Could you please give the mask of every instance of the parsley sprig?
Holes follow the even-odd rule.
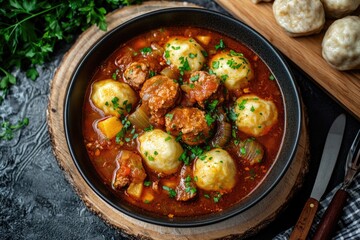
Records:
[[[0,66],[0,105],[9,93],[11,86],[17,83],[17,78],[11,73],[17,69],[25,71],[28,78],[35,80],[39,75],[37,68],[50,59],[55,49],[63,43],[73,41],[75,36],[92,25],[97,25],[100,29],[105,31],[107,27],[105,16],[106,13],[115,9],[122,5],[128,5],[142,2],[139,0],[71,0],[66,1],[44,0],[11,0],[7,1],[1,1],[0,16],[0,59],[2,59]]]
[[[29,119],[25,117],[23,120],[19,120],[17,124],[12,124],[8,121],[4,121],[0,124],[1,128],[0,133],[0,140],[9,140],[13,139],[14,135],[14,132],[29,124]]]

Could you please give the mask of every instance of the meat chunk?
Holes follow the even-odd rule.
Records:
[[[142,99],[143,103],[147,104],[149,108],[151,117],[150,118],[150,122],[155,125],[164,125],[164,116],[169,109],[174,105],[179,98],[180,94],[179,85],[171,79],[165,76],[158,75],[146,80],[140,92],[140,96]]]
[[[126,186],[131,183],[142,183],[147,176],[143,167],[142,162],[142,158],[136,153],[126,150],[122,150],[124,151],[120,152],[116,160],[116,162],[118,167],[115,171],[113,182],[113,187],[116,189],[120,189]]]
[[[210,133],[210,124],[206,121],[205,116],[205,112],[197,108],[191,107],[184,108],[176,108],[170,112],[165,116],[165,122],[166,130],[172,135],[181,137],[184,142],[189,145],[197,145],[204,142],[209,137]]]
[[[195,197],[197,192],[196,186],[192,177],[192,170],[191,166],[183,165],[182,170],[181,168],[179,183],[176,188],[176,200],[179,201],[187,201]]]
[[[196,71],[191,74],[191,75],[189,79],[189,83],[188,85],[184,85],[182,86],[182,90],[186,92],[186,95],[190,102],[199,104],[199,106],[204,107],[204,101],[206,100],[213,94],[217,91],[220,84],[220,80],[215,76],[217,75],[211,75],[208,73],[204,71]]]
[[[137,89],[138,90],[148,77],[149,73],[149,70],[146,64],[145,63],[137,62],[133,62],[127,67],[124,73],[124,78],[127,83],[135,89]]]

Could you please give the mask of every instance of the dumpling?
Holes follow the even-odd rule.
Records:
[[[207,152],[204,157],[200,157],[195,160],[193,171],[194,178],[196,179],[196,185],[203,190],[212,191],[229,192],[235,186],[236,180],[236,166],[232,158],[227,151],[219,148],[215,148]]]
[[[176,173],[182,163],[179,159],[183,152],[183,149],[180,144],[176,141],[174,137],[167,133],[159,129],[155,129],[151,131],[146,132],[139,137],[139,151],[145,162],[148,167],[157,173],[168,174]]]
[[[360,17],[354,16],[349,16],[344,18],[336,20],[328,29],[323,39],[322,44],[322,55],[325,60],[333,67],[340,70],[360,69]]]
[[[278,24],[285,30],[287,34],[294,37],[298,36],[302,36],[314,34],[320,32],[323,27],[325,23],[325,16],[324,9],[320,0],[275,0],[273,4],[273,10],[274,16]]]
[[[211,69],[219,78],[223,80],[226,88],[230,90],[236,90],[243,87],[247,86],[249,81],[253,80],[254,74],[250,62],[240,53],[233,51],[227,52],[221,52],[217,54],[212,57],[209,64]]]
[[[332,18],[340,18],[345,16],[356,10],[359,6],[360,4],[360,0],[320,0],[322,1],[326,16]]]
[[[165,49],[164,56],[168,63],[175,66],[179,69],[182,74],[186,72],[200,70],[203,66],[205,62],[205,58],[203,54],[204,50],[199,43],[196,42],[193,38],[179,37],[171,37],[165,45]]]
[[[234,107],[234,111],[236,115],[236,125],[239,130],[251,136],[261,136],[266,134],[276,122],[278,117],[278,113],[275,104],[271,101],[262,99],[257,96],[253,94],[250,94],[239,97],[236,101]]]
[[[117,81],[110,79],[106,79],[108,80],[104,80],[98,81],[93,83],[91,91],[91,101],[95,107],[103,111],[105,115],[111,115],[119,117],[120,115],[128,113],[131,109],[137,102],[137,95],[128,84]]]

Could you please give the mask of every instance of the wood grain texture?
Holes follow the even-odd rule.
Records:
[[[289,240],[306,240],[311,227],[319,205],[319,201],[313,198],[309,198],[305,204],[297,222],[293,229],[293,230],[290,236]]]
[[[288,36],[276,22],[272,10],[272,3],[253,4],[251,0],[214,0],[218,3],[235,17],[244,22],[259,32],[285,55],[295,63],[313,79],[317,83],[345,108],[349,110],[357,119],[360,119],[360,70],[342,72],[332,68],[327,63],[322,57],[321,52],[321,43],[326,30],[331,22],[328,20],[324,29],[318,34],[310,36],[294,38]]]
[[[295,158],[288,170],[279,183],[268,195],[252,208],[237,216],[231,218],[222,222],[203,227],[189,228],[176,228],[164,227],[142,222],[127,216],[121,213],[109,205],[93,192],[84,180],[75,165],[71,157],[66,141],[64,130],[64,106],[66,91],[68,86],[73,72],[80,60],[82,55],[101,37],[106,34],[95,27],[92,27],[81,35],[72,47],[65,55],[51,82],[51,87],[47,115],[48,126],[51,138],[53,151],[61,168],[62,168],[66,177],[85,204],[108,224],[140,239],[201,239],[236,238],[251,235],[257,232],[273,220],[277,215],[287,204],[297,189],[301,187],[304,175],[308,170],[309,148],[309,141],[305,116],[302,123],[302,131],[298,148]],[[189,4],[177,2],[164,2],[150,1],[138,6],[127,7],[114,12],[107,16],[108,28],[110,30],[121,23],[131,18],[149,11],[167,7],[190,6]]]

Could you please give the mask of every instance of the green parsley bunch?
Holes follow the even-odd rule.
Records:
[[[26,72],[26,76],[34,81],[39,75],[36,69],[36,65],[41,65],[45,62],[50,59],[51,55],[59,44],[65,42],[71,42],[75,36],[92,25],[97,25],[100,29],[105,31],[108,28],[105,20],[105,14],[121,6],[133,4],[141,2],[140,0],[72,0],[65,1],[44,0],[0,0],[0,57],[1,61],[0,66],[0,105],[9,93],[10,86],[16,84],[17,80],[11,73],[16,69],[20,69]]]

